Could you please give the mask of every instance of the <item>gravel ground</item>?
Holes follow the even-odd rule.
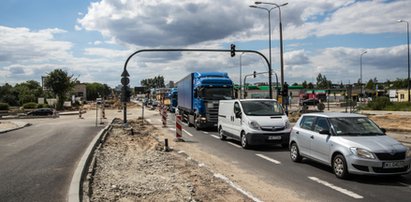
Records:
[[[155,128],[147,124],[143,126],[131,121],[129,126],[133,127],[134,135],[132,135],[130,130],[126,130],[119,124],[114,124],[112,129],[108,134],[104,143],[96,153],[93,174],[88,176],[89,181],[86,181],[83,187],[84,192],[83,197],[84,201],[253,201],[232,186],[220,176],[214,174],[208,169],[192,159],[183,153],[175,151],[164,151],[164,145],[157,140],[162,134]]]

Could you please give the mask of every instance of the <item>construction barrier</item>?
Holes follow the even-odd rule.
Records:
[[[167,109],[165,105],[162,110],[162,121],[163,127],[168,127],[166,126],[167,120]]]
[[[180,115],[176,115],[176,140],[179,141],[182,139],[182,128],[181,124],[182,116]]]

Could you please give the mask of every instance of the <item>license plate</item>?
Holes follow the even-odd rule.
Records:
[[[393,162],[384,162],[383,164],[383,168],[398,168],[403,167],[405,166],[405,162],[403,161],[395,161]]]
[[[281,138],[281,136],[270,136],[269,135],[268,140],[280,140]]]

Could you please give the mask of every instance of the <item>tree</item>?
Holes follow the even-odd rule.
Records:
[[[15,85],[15,90],[18,94],[18,98],[20,105],[23,105],[25,103],[32,102],[36,102],[38,97],[42,96],[43,95],[43,91],[41,86],[40,86],[39,82],[33,80],[29,80],[24,83],[18,84]]]
[[[305,90],[308,86],[307,81],[304,81],[302,84],[302,85]]]
[[[163,88],[165,87],[164,78],[165,77],[158,75],[160,76],[156,76],[153,78],[144,79],[140,82],[143,87],[147,87],[148,89],[153,88]]]
[[[99,97],[106,97],[110,95],[111,91],[110,87],[105,84],[98,83],[94,82],[95,83],[86,83],[86,93],[87,91],[86,99],[89,100],[94,100]]]
[[[68,76],[67,72],[61,69],[55,69],[46,76],[44,84],[49,89],[57,96],[58,96],[57,109],[62,109],[63,107],[64,102],[67,98],[68,93],[74,88],[75,83],[75,79],[73,79],[73,75],[69,76]]]
[[[326,76],[325,75],[323,76],[320,72],[317,77],[317,88],[322,89],[326,89],[330,88],[332,84],[331,81],[327,80]]]
[[[0,87],[0,102],[7,103],[11,106],[18,106],[18,98],[17,100],[18,95],[14,88],[10,85],[7,82],[6,84]]]

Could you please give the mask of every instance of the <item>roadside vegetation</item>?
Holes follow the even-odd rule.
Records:
[[[365,110],[375,110],[394,111],[411,111],[411,103],[407,102],[391,102],[389,98],[387,97],[377,97],[375,100],[371,101],[366,105],[359,107],[360,109]]]

